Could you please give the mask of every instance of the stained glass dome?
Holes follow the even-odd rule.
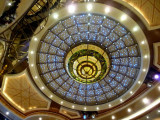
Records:
[[[61,98],[66,100],[66,101],[81,105],[98,105],[112,101],[121,96],[129,90],[135,82],[139,72],[141,65],[141,56],[138,44],[129,30],[123,25],[112,18],[98,14],[93,13],[91,14],[83,13],[85,14],[78,14],[67,17],[59,21],[47,30],[46,34],[42,38],[38,48],[37,55],[37,61],[38,71],[46,87],[56,95]]]
[[[110,67],[109,59],[108,56],[105,51],[101,49],[101,48],[90,43],[86,44],[81,43],[81,44],[76,47],[75,47],[71,50],[69,50],[69,52],[66,57],[65,62],[66,69],[69,75],[74,79],[81,83],[88,84],[96,82],[104,78],[108,71]]]

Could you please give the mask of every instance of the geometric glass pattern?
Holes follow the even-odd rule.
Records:
[[[84,44],[80,43],[82,44],[75,47],[71,50],[69,50],[69,52],[65,58],[65,66],[68,73],[74,80],[76,80],[81,83],[88,84],[96,82],[100,80],[105,77],[105,76],[109,70],[109,60],[108,56],[104,50],[103,51],[100,47],[90,44],[92,43],[86,44]]]
[[[141,65],[141,56],[138,44],[130,32],[121,24],[110,17],[92,13],[93,14],[79,14],[68,17],[58,22],[47,31],[45,36],[41,40],[37,53],[38,53],[37,60],[38,70],[40,74],[45,85],[56,95],[61,98],[74,103],[84,105],[97,105],[109,102],[114,100],[121,96],[129,90],[134,83],[138,75]],[[94,45],[105,51],[109,59],[107,63],[108,71],[102,79],[89,83],[90,84],[77,81],[73,76],[69,74],[66,66],[66,62],[67,56],[71,50],[77,46],[83,44]],[[98,68],[92,66],[93,70]],[[93,65],[93,62],[90,62],[91,66]],[[101,51],[96,49],[99,53]],[[103,58],[106,59],[106,57]]]

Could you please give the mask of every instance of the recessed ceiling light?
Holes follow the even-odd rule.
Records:
[[[99,107],[95,108],[98,110],[99,110]]]
[[[41,87],[42,91],[44,88],[45,87]]]
[[[159,75],[155,74],[154,77],[155,79],[159,79],[160,77]]]
[[[106,7],[105,10],[106,13],[109,13],[110,12],[110,8],[108,7]]]
[[[111,107],[111,104],[107,105],[110,107]]]
[[[147,58],[149,56],[145,55],[144,58]]]
[[[122,15],[120,19],[122,20],[120,21],[123,21],[127,19],[127,15]]]
[[[133,111],[129,108],[126,110],[129,112]]]
[[[147,71],[145,70],[147,69],[143,69],[143,72]]]
[[[72,108],[75,108],[74,104],[73,106],[72,104]]]
[[[136,25],[133,29],[134,32],[138,31],[138,27]]]
[[[9,112],[7,110],[6,115],[9,115]]]
[[[76,9],[76,6],[73,4],[72,4],[68,6],[68,12],[70,13],[74,13]]]
[[[115,116],[110,117],[113,119],[115,119]]]
[[[40,120],[42,120],[41,116],[39,119]]]
[[[63,104],[63,101],[61,101],[61,104]]]
[[[92,4],[87,4],[87,10],[90,11],[92,10],[93,6]]]
[[[8,6],[11,6],[13,4],[10,2],[9,1]]]
[[[146,116],[147,119],[149,119],[149,116]]]
[[[133,94],[132,90],[131,92],[130,90],[130,94]]]
[[[144,44],[145,42],[146,41],[142,41],[141,44]]]
[[[142,100],[144,104],[149,104],[149,99],[147,98],[145,98]]]
[[[57,19],[59,15],[56,13],[54,13],[53,16],[54,19]]]
[[[38,40],[36,36],[34,39],[34,41],[37,41]]]
[[[29,52],[32,54],[35,52],[33,51]]]

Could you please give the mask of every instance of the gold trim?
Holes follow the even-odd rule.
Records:
[[[80,4],[76,4],[76,9],[74,12],[74,14],[86,13],[90,12],[91,14],[92,12],[97,13],[102,15],[106,15],[118,21],[119,21],[130,31],[137,41],[140,48],[141,56],[142,56],[141,61],[141,66],[139,74],[133,86],[123,95],[120,98],[105,104],[99,105],[88,106],[84,105],[80,105],[69,102],[66,101],[58,97],[48,89],[45,85],[41,80],[41,77],[38,72],[36,64],[36,55],[35,55],[37,51],[38,45],[37,43],[41,41],[40,40],[47,30],[57,22],[57,21],[73,14],[69,12],[67,7],[65,7],[55,12],[55,10],[52,17],[52,15],[48,17],[48,22],[47,22],[45,27],[41,32],[32,38],[29,49],[29,60],[30,70],[35,82],[40,89],[43,85],[44,89],[42,91],[45,95],[49,97],[52,95],[52,100],[66,107],[73,109],[72,106],[73,105],[75,106],[74,109],[85,111],[97,111],[97,110],[97,106],[99,108],[98,110],[102,110],[105,109],[110,108],[110,104],[113,107],[119,104],[121,104],[121,101],[118,99],[123,99],[123,101],[125,101],[133,95],[140,87],[143,82],[145,78],[149,67],[150,61],[150,53],[148,43],[146,38],[142,30],[136,22],[129,16],[122,11],[121,11],[116,8],[104,4],[96,3],[78,3]],[[121,21],[121,16],[125,14],[127,18],[127,20]],[[90,11],[88,11],[87,6],[89,4],[93,6],[93,9]],[[106,13],[105,9],[107,8],[111,9],[110,12],[108,12]],[[35,33],[40,30],[40,25],[35,32]],[[58,17],[54,17],[55,13],[59,16]],[[142,41],[145,41],[145,44],[141,44]],[[144,55],[147,55],[147,58],[143,58]],[[146,68],[146,72],[141,71]],[[39,40],[36,41],[34,39],[35,37]],[[31,54],[31,51],[34,51],[34,54]],[[133,93],[133,94],[130,94],[130,91],[134,92]],[[32,68],[31,64],[35,64],[34,65]],[[44,20],[42,23],[45,22]],[[36,79],[35,77],[36,75]]]

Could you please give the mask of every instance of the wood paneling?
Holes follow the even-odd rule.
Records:
[[[122,0],[124,1],[131,5],[132,6],[138,11],[139,11],[142,16],[144,16],[144,17],[148,22],[151,26],[156,26],[160,25],[160,0]]]

